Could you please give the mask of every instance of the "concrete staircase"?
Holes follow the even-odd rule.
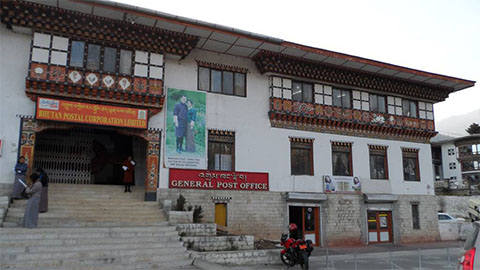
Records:
[[[175,227],[168,225],[157,202],[143,202],[143,188],[134,188],[133,193],[124,193],[123,186],[50,184],[49,189],[49,212],[39,214],[39,229],[26,229],[21,227],[26,201],[16,201],[8,210],[4,224],[4,228],[0,228],[0,269],[65,269],[91,270],[124,269],[197,269],[191,266],[192,260],[181,242]]]

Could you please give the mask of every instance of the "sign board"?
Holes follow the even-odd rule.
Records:
[[[172,168],[203,169],[207,169],[207,154],[206,113],[206,93],[202,92],[168,88],[167,91],[167,103],[165,115],[166,128],[165,137],[165,160],[165,167]]]
[[[144,109],[140,109],[103,105],[77,102],[62,100],[42,98],[37,98],[36,119],[43,120],[49,120],[65,122],[89,124],[97,125],[133,128],[146,129],[148,125],[148,111]]]
[[[182,169],[169,169],[169,188],[190,189],[217,190],[237,190],[260,191],[269,191],[269,186],[268,173],[248,172],[222,171],[194,170]]]
[[[361,182],[358,177],[348,176],[341,176],[323,175],[324,187],[324,193],[361,193]]]

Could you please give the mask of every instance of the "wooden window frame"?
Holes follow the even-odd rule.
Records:
[[[353,169],[352,150],[352,144],[350,143],[344,143],[332,142],[332,148],[331,152],[332,158],[332,175],[337,176],[353,176]],[[349,174],[347,175],[339,175],[335,174],[335,164],[333,159],[334,153],[335,152],[337,152],[348,153],[349,165]],[[338,144],[343,144],[341,145]]]
[[[228,171],[235,171],[235,134],[234,132],[224,131],[210,130],[209,129],[208,134],[207,156],[208,157],[210,157],[210,149],[209,144],[212,143],[217,143],[230,144],[231,146],[232,151],[231,170]],[[207,169],[210,170],[216,170],[214,169],[208,168],[209,164],[207,161]]]
[[[313,140],[297,141],[293,138],[291,138],[290,143],[290,161],[291,175],[307,175],[312,176],[314,175],[314,171],[313,164],[314,166],[313,157],[314,159],[313,152]],[[294,173],[294,171],[293,164],[294,166],[292,151],[294,149],[299,149],[308,150],[309,172]]]
[[[349,89],[335,88],[332,87],[332,106],[344,109],[352,109],[353,107],[353,101],[352,90]],[[343,100],[343,98],[341,98],[341,106],[336,106],[334,100],[335,100],[334,93],[337,90],[341,91],[341,94],[343,94],[343,92],[349,92],[349,107],[345,107]]]
[[[418,149],[413,149],[403,148],[402,151],[402,167],[403,179],[404,181],[419,182],[421,181],[420,170],[420,165],[419,160]],[[405,158],[412,159],[414,158],[416,162],[416,173],[416,179],[414,180],[405,179]]]
[[[415,118],[419,118],[419,108],[418,103],[419,102],[408,99],[402,99],[402,115],[406,117]],[[411,115],[412,109],[411,111],[412,103],[415,104],[415,116],[408,115],[409,112]],[[404,106],[404,102],[408,102],[409,106],[408,107],[408,113],[405,111]]]
[[[370,179],[377,180],[389,180],[388,160],[387,152],[387,148],[383,146],[375,146],[371,145],[369,148],[369,152],[370,172]],[[384,169],[385,173],[385,178],[377,178],[372,176],[371,173],[371,166],[372,166],[370,157],[373,155],[374,156],[383,156]]]
[[[231,71],[233,70],[215,68],[199,65],[197,69],[197,90],[206,92],[210,93],[219,94],[230,96],[241,97],[246,98],[247,96],[247,73],[245,72]],[[224,93],[223,85],[224,81],[223,83],[224,72],[231,72],[233,75],[232,85],[233,89],[233,94],[230,94]],[[221,92],[212,92],[212,80],[211,78],[212,74],[212,70],[216,71],[221,72]],[[243,74],[244,78],[244,85],[245,89],[244,90],[245,94],[244,96],[235,94],[235,86],[236,76],[237,72],[239,74]],[[209,83],[208,90],[202,89],[200,89],[200,71],[199,73],[200,68],[203,68],[208,69],[209,79]]]

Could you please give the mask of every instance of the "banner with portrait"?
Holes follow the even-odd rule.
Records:
[[[323,175],[324,187],[324,193],[361,193],[361,182],[359,177],[347,176],[343,176]]]
[[[207,165],[206,120],[206,93],[194,91],[184,90],[169,88],[167,90],[165,120],[166,125],[165,140],[165,156],[164,161],[167,168],[173,168],[206,169]]]

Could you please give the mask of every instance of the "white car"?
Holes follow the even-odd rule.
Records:
[[[438,213],[438,221],[443,223],[444,222],[464,222],[465,220],[466,219],[460,218],[455,218],[450,215],[446,213]]]

